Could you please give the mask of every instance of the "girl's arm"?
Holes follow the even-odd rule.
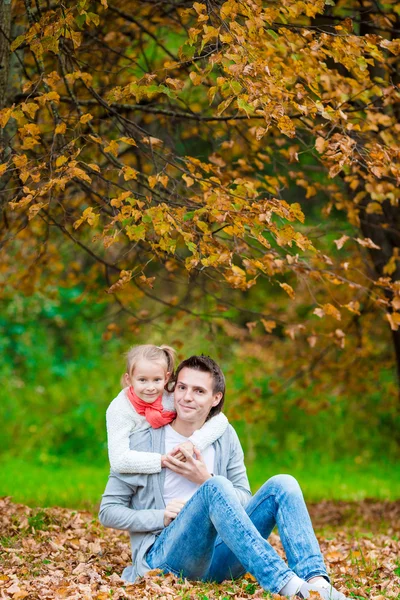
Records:
[[[195,431],[189,439],[193,444],[195,446],[202,452],[209,446],[215,442],[225,431],[229,424],[228,420],[223,413],[220,413],[205,422],[201,429]]]
[[[109,459],[112,470],[118,473],[140,473],[151,474],[160,472],[161,468],[161,454],[150,452],[143,452],[130,449],[130,435],[137,429],[144,429],[150,426],[145,419],[136,413],[127,403],[124,390],[111,403],[107,410],[106,415]]]

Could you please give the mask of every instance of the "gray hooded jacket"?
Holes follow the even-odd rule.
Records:
[[[100,507],[99,518],[103,526],[129,531],[132,553],[132,564],[123,570],[122,579],[133,582],[139,576],[144,575],[150,568],[146,561],[146,554],[164,527],[164,516],[165,506],[163,495],[165,468],[158,473],[152,474],[119,474],[111,471]],[[230,480],[234,486],[239,500],[244,507],[251,498],[251,494],[245,466],[243,452],[235,430],[229,425],[225,432],[213,445],[215,449],[214,474],[223,476]],[[130,439],[131,450],[164,453],[165,448],[165,432],[163,428],[135,432]]]

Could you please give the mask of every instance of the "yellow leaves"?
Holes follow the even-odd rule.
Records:
[[[110,204],[115,207],[119,209],[122,205],[124,200],[131,196],[131,192],[127,191],[120,194],[115,198],[112,199]]]
[[[399,248],[394,248],[393,253],[391,257],[384,267],[383,269],[383,273],[389,275],[393,275],[395,272],[397,268],[397,263],[399,260]]]
[[[328,146],[328,142],[323,138],[321,137],[317,137],[315,143],[315,147],[319,154],[321,154],[326,150]]]
[[[126,167],[123,167],[122,171],[124,178],[125,181],[136,180],[139,173],[137,170],[132,167],[128,166],[124,166]]]
[[[66,174],[71,178],[76,177],[90,184],[92,180],[88,174],[82,169],[73,165],[73,163],[71,163],[72,166],[67,170]]]
[[[119,141],[125,143],[129,145],[134,146],[136,147],[137,145],[136,141],[133,138],[129,137],[124,137],[126,136],[119,138]]]
[[[293,123],[289,117],[285,115],[281,117],[277,120],[277,125],[280,131],[289,137],[294,137],[296,133],[296,131]]]
[[[157,183],[161,183],[165,189],[166,188],[167,188],[169,177],[164,174],[160,173],[154,176],[149,176],[148,179],[150,188],[153,189]]]
[[[6,172],[8,165],[8,163],[2,163],[4,164],[0,164],[0,176],[1,176]]]
[[[217,115],[220,116],[230,105],[235,98],[235,96],[230,96],[225,100],[220,103],[217,108]]]
[[[1,128],[4,128],[8,122],[13,113],[14,105],[13,106],[9,108],[5,108],[0,111],[0,124]]]
[[[202,83],[203,79],[203,77],[199,74],[193,71],[189,74],[190,79],[195,86],[199,85]]]
[[[263,323],[264,328],[267,333],[271,333],[276,327],[276,322],[272,320],[266,320],[262,318],[260,318],[262,325]]]
[[[56,167],[58,168],[65,164],[66,163],[68,159],[65,155],[58,156],[55,162]]]
[[[143,273],[138,279],[145,285],[148,287],[153,288],[156,277],[146,277]]]
[[[400,38],[399,40],[398,38],[391,41],[386,39],[380,41],[379,45],[384,48],[389,50],[392,54],[396,55],[400,55]]]
[[[109,153],[116,157],[118,156],[118,149],[119,149],[117,140],[111,140],[108,145],[104,148],[104,151]]]
[[[379,250],[381,249],[380,246],[376,245],[370,238],[365,238],[363,239],[359,238],[355,238],[355,241],[360,245],[367,248]]]
[[[71,39],[75,50],[77,48],[81,45],[82,41],[82,34],[81,32],[73,31],[72,29],[68,29],[66,33],[66,37]]]
[[[195,182],[195,180],[191,177],[183,173],[182,178],[186,183],[187,187],[191,187]]]
[[[37,97],[36,100],[41,106],[43,106],[48,102],[52,102],[59,103],[60,97],[58,93],[54,91],[50,91]]]
[[[75,221],[73,225],[74,229],[78,229],[83,223],[87,222],[89,226],[94,227],[98,224],[99,218],[99,214],[95,213],[92,207],[87,207],[83,212],[81,218],[76,221]]]
[[[41,133],[40,129],[36,123],[27,123],[22,127],[18,129],[19,135],[23,138],[27,136],[38,137]]]
[[[149,176],[148,179],[150,188],[153,189],[157,183],[157,177],[155,176]]]
[[[207,14],[207,6],[204,4],[197,2],[193,3],[193,7],[196,12],[198,16],[198,19],[197,19],[199,23],[202,22],[208,21],[209,18]]]
[[[341,320],[341,313],[336,307],[329,303],[325,303],[321,307],[314,309],[313,314],[314,314],[321,318],[325,316],[326,315],[331,316],[334,318],[339,321]]]
[[[166,84],[173,89],[181,91],[184,87],[185,86],[185,82],[181,80],[177,79],[167,78],[165,81]]]
[[[162,146],[164,142],[160,139],[152,136],[145,136],[147,137],[143,137],[142,142],[152,147]]]
[[[343,306],[346,308],[351,312],[355,314],[360,315],[361,314],[360,309],[360,304],[359,302],[354,300]]]
[[[88,122],[93,119],[93,115],[89,114],[91,113],[87,113],[83,115],[82,115],[79,120],[81,124],[84,124]]]
[[[246,290],[253,286],[256,282],[256,279],[248,280],[246,278],[246,272],[241,268],[235,265],[234,265],[225,272],[224,276],[230,285],[232,287],[237,289]]]
[[[112,294],[117,292],[119,291],[127,285],[132,278],[133,274],[132,270],[123,270],[120,272],[120,276],[117,282],[116,282],[112,285],[110,287],[107,291],[108,294]]]
[[[400,323],[400,313],[396,312],[391,312],[393,313],[386,313],[386,317],[389,323],[391,328],[393,331],[397,331],[399,329]]]
[[[44,78],[44,80],[50,88],[54,88],[60,82],[61,78],[59,74],[55,71],[50,72],[52,73],[47,74]],[[25,88],[24,91],[26,91]]]
[[[15,166],[19,169],[20,169],[26,166],[28,162],[28,159],[26,155],[25,154],[19,155],[15,154],[12,159]]]
[[[58,123],[55,129],[55,134],[59,134],[61,135],[65,134],[66,130],[66,124],[65,122],[62,122]]]
[[[21,146],[21,149],[26,150],[30,150],[34,148],[35,146],[40,144],[40,143],[36,138],[30,137],[25,137],[23,143]]]
[[[342,235],[339,239],[334,240],[335,245],[336,245],[338,250],[339,250],[343,247],[345,243],[349,238],[350,237],[346,235]]]
[[[78,70],[71,73],[68,73],[66,76],[67,81],[71,84],[73,84],[76,80],[81,79],[89,88],[92,84],[92,79],[93,81],[92,75],[89,74],[89,73]]]
[[[20,35],[16,37],[11,44],[10,47],[11,52],[14,52],[25,40],[25,35]]]
[[[302,223],[304,223],[305,219],[304,213],[302,212],[301,207],[299,203],[294,203],[290,205],[290,212],[292,217],[298,220]]]
[[[36,103],[32,102],[28,102],[28,103],[23,102],[21,105],[21,108],[25,114],[29,114],[27,115],[32,119],[33,119],[39,107]]]
[[[279,282],[280,287],[286,292],[291,299],[294,299],[295,297],[295,293],[292,287],[288,284]]]

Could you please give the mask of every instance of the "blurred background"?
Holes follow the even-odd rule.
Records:
[[[308,500],[400,499],[400,409],[398,375],[400,371],[400,235],[398,44],[398,4],[361,5],[357,2],[209,2],[103,1],[99,3],[34,4],[2,3],[0,19],[4,28],[0,94],[1,153],[0,378],[0,495],[34,506],[96,507],[108,474],[105,408],[119,392],[125,352],[135,343],[171,344],[182,359],[194,353],[208,354],[220,363],[227,377],[226,413],[243,444],[253,491],[273,474],[285,472],[297,476]]]
[[[308,500],[380,498],[393,499],[400,497],[398,470],[399,448],[395,372],[369,357],[358,378],[357,370],[347,372],[349,355],[335,347],[316,364],[314,377],[309,373],[306,352],[288,336],[263,334],[237,319],[235,324],[228,318],[211,320],[196,319],[182,312],[173,318],[163,317],[139,329],[113,318],[109,305],[87,301],[79,288],[59,289],[54,300],[35,294],[28,298],[16,297],[5,306],[0,319],[1,369],[0,409],[2,426],[0,434],[1,465],[0,495],[11,495],[15,501],[39,506],[95,507],[104,488],[108,471],[105,422],[105,409],[120,390],[119,379],[124,370],[124,354],[131,345],[146,342],[170,344],[177,349],[180,360],[194,353],[207,353],[220,363],[227,377],[226,414],[238,432],[245,451],[250,480],[254,491],[270,476],[279,472],[291,473],[299,478]],[[157,309],[156,302],[144,298],[139,313],[144,317]],[[206,301],[198,292],[197,310]]]

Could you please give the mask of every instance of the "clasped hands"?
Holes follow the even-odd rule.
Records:
[[[163,455],[161,461],[162,467],[168,468],[178,474],[193,482],[200,485],[212,476],[209,472],[203,460],[200,452],[191,442],[187,441],[173,449],[168,455]],[[186,502],[181,499],[173,499],[166,507],[164,515],[164,525],[167,526],[175,519]]]

